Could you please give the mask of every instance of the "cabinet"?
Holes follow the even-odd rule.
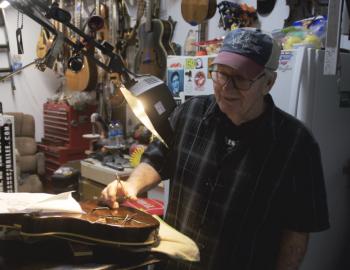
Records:
[[[89,140],[82,138],[83,134],[91,133],[91,123],[90,118],[91,114],[95,112],[95,106],[87,106],[81,110],[77,110],[65,103],[56,103],[48,102],[44,104],[44,136],[43,141],[47,144],[53,144],[57,146],[65,146],[69,148],[75,148],[88,149],[89,145]]]
[[[44,136],[41,143],[38,146],[40,151],[44,153],[45,157],[45,169],[46,177],[49,178],[53,173],[57,169],[63,164],[69,161],[82,159],[86,157],[85,152],[89,147],[89,140],[82,137],[85,134],[91,133],[91,123],[90,118],[91,114],[95,112],[95,106],[85,106],[83,110],[77,110],[65,103],[60,103],[46,102],[43,107],[44,113]]]

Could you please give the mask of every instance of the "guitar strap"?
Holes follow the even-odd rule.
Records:
[[[23,44],[22,34],[23,24],[23,12],[21,15],[21,26],[19,26],[19,14],[20,12],[18,10],[17,15],[17,21],[16,38],[17,44],[18,54],[22,54],[24,53]]]
[[[61,52],[63,48],[64,42],[64,34],[60,32],[57,32],[57,34],[52,45],[47,54],[44,61],[45,66],[51,69],[52,69],[56,60],[58,56]]]

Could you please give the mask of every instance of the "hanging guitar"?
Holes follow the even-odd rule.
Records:
[[[144,14],[145,7],[146,5],[144,0],[138,0],[137,5],[137,11],[136,20],[135,24],[130,32],[126,34],[125,38],[124,36],[124,41],[121,45],[120,51],[120,55],[124,58],[122,59],[128,59],[128,55],[130,52],[129,48],[136,45],[137,38],[137,32],[139,28],[141,21],[142,18]],[[135,50],[135,46],[131,49]],[[128,62],[127,60],[127,64],[129,64]]]
[[[162,39],[164,31],[164,26],[160,19],[152,18],[152,0],[148,0],[147,3],[146,22],[142,24],[139,29],[138,37],[139,41],[139,48],[136,54],[135,61],[135,72],[141,74],[150,74],[155,76],[161,79],[165,79],[167,56],[166,51],[162,43]]]
[[[65,73],[66,81],[67,88],[72,91],[79,91],[77,92],[94,90],[96,88],[97,80],[97,68],[95,63],[83,54],[79,52],[73,52],[73,54],[68,62],[68,67]],[[82,6],[83,4],[81,0],[75,0],[75,26],[81,29],[81,24],[80,22],[81,18]],[[87,48],[88,53],[92,54],[94,53],[93,48]],[[76,43],[81,42],[75,37],[72,38]]]
[[[175,51],[171,44],[171,42],[173,35],[176,22],[174,22],[170,16],[169,16],[168,20],[160,20],[160,23],[161,21],[163,27],[162,44],[168,56],[169,55],[175,55]],[[160,17],[160,0],[153,0],[156,1],[156,2],[153,9],[153,17],[158,18]]]
[[[47,53],[49,49],[51,44],[50,39],[50,33],[43,27],[42,26],[40,33],[36,48],[36,54],[38,58],[44,58]]]
[[[181,5],[181,12],[182,16],[186,22],[193,26],[195,26],[204,22],[214,16],[216,9],[216,0],[182,0]]]
[[[50,236],[88,244],[101,244],[123,246],[127,247],[136,246],[145,246],[154,244],[158,239],[159,221],[151,215],[137,209],[123,206],[112,210],[106,207],[99,207],[96,201],[88,201],[79,203],[86,214],[58,213],[47,213],[35,212],[27,214],[19,213],[6,213],[0,214],[0,227],[5,228],[18,230],[21,235],[29,237],[45,237]]]

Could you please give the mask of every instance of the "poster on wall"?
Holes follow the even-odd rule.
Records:
[[[208,68],[215,57],[215,55],[208,56],[168,56],[167,63],[167,84],[175,99],[184,102],[186,97],[198,95],[207,95],[213,93],[213,85],[212,80],[210,76]]]

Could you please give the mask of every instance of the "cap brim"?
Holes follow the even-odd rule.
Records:
[[[213,64],[220,64],[228,66],[236,70],[245,78],[249,79],[253,79],[255,78],[263,71],[264,67],[258,64],[249,58],[239,54],[223,51],[217,55],[212,63]]]

